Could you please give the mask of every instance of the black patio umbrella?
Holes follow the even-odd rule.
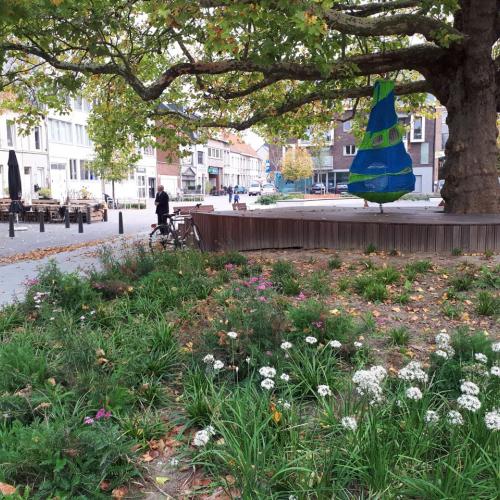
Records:
[[[12,202],[10,208],[10,212],[18,213],[22,210],[22,206],[20,202],[22,193],[22,189],[21,178],[18,161],[14,150],[9,150],[8,167],[8,183],[9,195]]]

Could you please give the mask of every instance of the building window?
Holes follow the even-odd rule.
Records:
[[[90,138],[89,137],[87,127],[84,127],[84,145],[88,147],[92,147],[93,144]]]
[[[343,155],[346,156],[354,156],[356,153],[356,149],[355,145],[351,144],[352,145],[345,145],[343,148]]]
[[[197,152],[198,160],[198,164],[203,164],[204,162],[204,155],[203,151],[199,151]]]
[[[94,171],[90,169],[89,162],[86,160],[80,160],[80,179],[83,180],[96,180],[99,178],[98,177]]]
[[[154,156],[154,149],[151,145],[147,145],[149,146],[144,147],[144,155],[153,156]]]
[[[14,121],[10,120],[7,120],[6,124],[7,130],[7,146],[10,147],[15,147],[16,139],[16,132],[15,125]]]
[[[86,112],[90,112],[92,108],[92,104],[86,99],[83,99],[83,103],[84,109]]]
[[[24,169],[24,174],[30,176],[31,174],[31,167],[27,166],[25,166]]]
[[[137,177],[138,197],[139,198],[145,198],[146,196],[146,185],[145,176],[143,175],[138,175]]]
[[[214,158],[221,159],[222,157],[222,153],[221,149],[217,148],[208,148],[208,156]]]
[[[34,130],[34,145],[36,150],[41,150],[41,129],[38,125]]]
[[[76,111],[82,111],[83,109],[83,100],[81,96],[78,96],[74,98],[73,105],[73,109]]]
[[[82,125],[76,124],[75,126],[76,144],[79,145],[84,145],[84,126]]]
[[[352,129],[352,121],[350,120],[348,120],[343,122],[343,131],[346,132],[350,132]]]
[[[424,117],[412,115],[411,119],[410,136],[410,142],[423,142],[425,135],[425,119]]]
[[[62,143],[72,144],[73,140],[72,127],[72,123],[54,119],[49,119],[49,136],[52,141]]]
[[[421,146],[420,159],[420,163],[423,164],[429,164],[429,143],[422,143]]]
[[[78,175],[77,160],[75,159],[70,159],[70,179],[73,180],[78,180]]]

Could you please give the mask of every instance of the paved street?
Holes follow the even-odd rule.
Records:
[[[28,231],[17,232],[15,238],[8,238],[8,225],[4,223],[0,224],[0,260],[0,280],[0,306],[21,298],[24,296],[26,280],[36,277],[38,270],[53,258],[62,270],[70,272],[74,271],[85,272],[92,266],[99,266],[99,261],[95,253],[104,245],[109,244],[116,248],[135,240],[146,241],[150,224],[156,221],[152,200],[146,210],[123,210],[125,236],[118,236],[118,211],[114,210],[109,211],[109,219],[107,223],[84,224],[84,233],[79,235],[77,224],[72,224],[70,229],[66,229],[63,224],[46,224],[44,233],[40,233],[38,224],[26,224]],[[342,200],[323,200],[297,201],[289,205],[324,206],[363,207],[363,201],[356,199],[346,199]],[[39,259],[15,261],[16,255],[45,249],[71,246],[85,244],[85,247],[59,252],[55,251],[50,255]],[[413,202],[404,200],[385,205],[388,210],[392,207],[415,207],[436,206],[440,200],[436,198],[429,201],[421,201]],[[228,210],[232,209],[226,196],[222,197],[207,197],[203,203],[214,205],[215,210]],[[243,195],[240,201],[247,203],[249,209],[271,209],[275,207],[255,205],[256,198]],[[171,206],[194,205],[193,202],[178,203],[174,202]],[[8,262],[10,256],[13,262]]]

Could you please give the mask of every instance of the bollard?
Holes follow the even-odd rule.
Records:
[[[121,210],[118,215],[119,215],[119,219],[118,217],[119,223],[119,234],[124,234],[123,221],[123,216]]]
[[[14,215],[13,213],[9,213],[9,237],[13,238],[15,236],[14,225]]]
[[[44,219],[44,214],[43,212],[39,212],[39,219],[40,231],[41,233],[45,232]]]
[[[65,224],[65,228],[70,228],[70,218],[69,209],[70,208],[66,207],[64,215]]]
[[[91,224],[91,210],[90,206],[87,206],[86,211],[86,220],[87,224]]]
[[[84,232],[83,227],[83,216],[82,212],[78,212],[78,231],[79,233],[83,233]]]
[[[103,215],[103,220],[104,222],[108,222],[108,209],[106,208],[104,208]]]

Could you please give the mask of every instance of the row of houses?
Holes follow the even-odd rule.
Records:
[[[51,112],[28,136],[21,134],[14,113],[0,113],[0,198],[7,193],[7,168],[8,152],[12,149],[16,151],[21,173],[24,199],[30,201],[38,196],[39,189],[49,189],[52,197],[58,199],[85,197],[101,199],[104,193],[111,195],[113,190],[117,199],[139,199],[154,198],[158,185],[163,184],[168,193],[175,196],[181,193],[207,193],[222,186],[247,185],[253,180],[264,178],[264,161],[255,150],[235,135],[226,135],[209,140],[204,144],[194,144],[182,152],[165,151],[149,146],[141,149],[139,160],[126,179],[112,185],[100,177],[92,167],[92,161],[95,155],[94,148],[87,131],[87,122],[92,104],[78,96],[69,102],[72,111],[63,115]]]
[[[297,146],[311,148],[314,164],[313,182],[321,182],[331,189],[348,181],[349,168],[356,153],[356,142],[352,132],[352,120],[345,119],[326,132],[321,149],[314,145],[312,139],[290,140],[286,146],[267,145],[261,139],[252,147],[236,135],[225,133],[200,145],[194,136],[192,145],[182,151],[166,151],[149,146],[141,149],[140,159],[126,179],[114,185],[115,197],[119,199],[137,199],[154,198],[158,184],[164,185],[167,192],[175,196],[181,192],[207,194],[226,186],[241,185],[247,187],[254,180],[264,181],[269,171],[279,171],[286,148]],[[49,188],[52,197],[57,199],[74,198],[84,195],[100,199],[104,193],[111,195],[112,187],[91,168],[95,150],[87,132],[87,122],[92,103],[78,96],[70,101],[71,113],[62,115],[50,112],[46,119],[27,136],[20,134],[13,113],[0,114],[0,198],[7,192],[7,166],[8,150],[15,149],[21,169],[24,198],[29,201],[36,196],[37,188]],[[416,180],[415,193],[430,193],[436,190],[440,163],[443,157],[448,133],[445,107],[436,107],[432,118],[416,114],[400,114],[399,119],[408,131],[403,141],[412,159]],[[349,109],[343,117],[349,117]]]

